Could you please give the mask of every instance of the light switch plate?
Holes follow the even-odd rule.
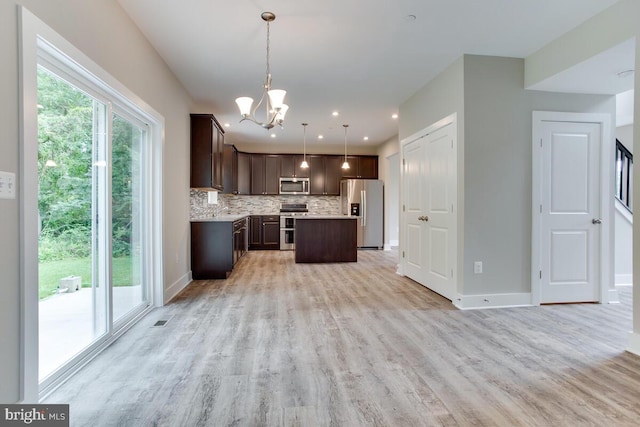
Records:
[[[0,199],[15,199],[15,173],[7,172],[0,171]]]

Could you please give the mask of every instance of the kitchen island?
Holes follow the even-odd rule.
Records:
[[[357,262],[357,218],[340,215],[320,215],[318,216],[309,216],[297,217],[295,223],[295,263],[322,263]]]

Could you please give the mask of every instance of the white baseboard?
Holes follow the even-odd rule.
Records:
[[[609,289],[607,292],[607,303],[612,304],[619,304],[620,302],[618,291],[618,290],[614,288],[615,289]]]
[[[629,335],[629,340],[628,345],[626,350],[629,352],[637,355],[640,356],[640,333],[636,333],[632,332]]]
[[[170,301],[189,284],[192,280],[192,275],[191,271],[189,271],[170,286],[165,290],[164,295],[164,304],[166,304]]]
[[[475,309],[498,308],[516,307],[531,306],[531,293],[510,293],[508,294],[467,295],[458,295],[458,297],[452,301],[457,308],[463,310]]]
[[[616,286],[623,285],[632,285],[633,281],[633,275],[631,274],[615,274],[615,284]]]
[[[394,248],[397,249],[399,245],[399,241],[397,240],[390,240],[389,242],[384,244],[384,250],[390,250]]]

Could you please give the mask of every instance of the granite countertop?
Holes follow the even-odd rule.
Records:
[[[247,214],[239,214],[237,215],[223,215],[212,217],[194,218],[189,221],[191,222],[233,222],[251,216]]]

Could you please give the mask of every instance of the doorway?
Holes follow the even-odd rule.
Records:
[[[404,274],[414,280],[448,299],[453,300],[457,293],[457,120],[454,113],[402,142],[402,196],[403,238],[401,260]]]
[[[549,112],[534,112],[533,119],[532,284],[532,303],[607,302],[611,263],[609,238],[612,231],[610,191],[610,153],[608,141],[611,135],[611,119],[609,115]]]

